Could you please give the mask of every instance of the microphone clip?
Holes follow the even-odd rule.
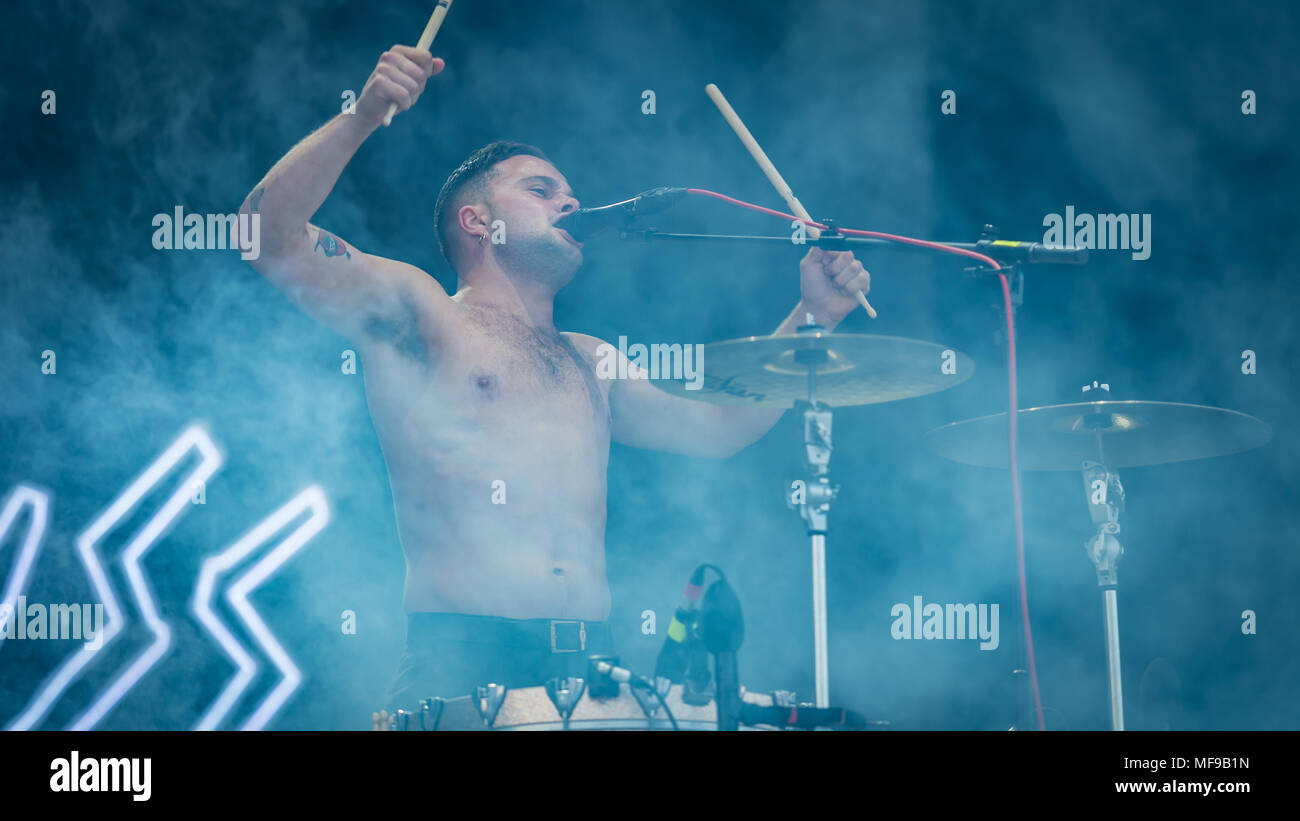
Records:
[[[826,251],[845,251],[849,250],[848,238],[837,229],[834,220],[827,218],[821,218],[818,222],[827,227],[821,230],[819,238],[813,241],[816,246]]]

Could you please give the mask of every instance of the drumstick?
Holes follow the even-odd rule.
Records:
[[[423,51],[428,52],[435,37],[451,5],[454,0],[439,0],[417,44],[416,48]],[[392,119],[398,108],[398,104],[391,101],[383,123],[385,127],[390,126]]]
[[[715,84],[709,83],[705,88],[706,92],[782,198],[793,213],[802,220],[812,222],[812,218],[794,194],[791,189],[729,103]],[[855,295],[871,319],[877,318],[877,314],[860,289]],[[806,229],[814,240],[820,238],[820,230],[810,225]]]

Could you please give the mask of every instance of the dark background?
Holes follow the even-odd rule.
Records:
[[[416,106],[363,145],[314,221],[367,251],[415,263],[455,288],[433,240],[432,205],[445,176],[472,150],[497,137],[542,146],[589,206],[664,184],[710,188],[775,208],[782,204],[702,91],[716,81],[809,209],[848,226],[972,242],[987,221],[1012,239],[1039,240],[1047,213],[1151,213],[1151,259],[1098,251],[1086,268],[1033,266],[1017,318],[1021,407],[1071,401],[1090,379],[1108,380],[1117,397],[1211,404],[1255,414],[1274,427],[1274,441],[1247,454],[1126,471],[1120,609],[1129,727],[1297,729],[1300,628],[1294,591],[1299,569],[1293,239],[1296,224],[1297,12],[1293,3],[975,2],[618,2],[459,0],[432,50],[448,62]],[[100,726],[127,730],[190,727],[233,670],[186,608],[199,564],[312,482],[324,487],[334,521],[252,599],[307,678],[272,727],[364,729],[394,671],[403,638],[402,560],[382,458],[358,376],[340,373],[348,342],[309,320],[231,251],[154,251],[153,214],[231,212],[279,156],[339,111],[343,90],[359,91],[383,49],[417,40],[432,4],[206,2],[7,3],[0,164],[0,494],[25,481],[52,493],[51,529],[26,594],[30,602],[93,601],[73,538],[192,420],[203,420],[226,454],[224,469],[144,563],[174,634],[170,652]],[[831,700],[904,728],[1005,730],[1015,719],[1015,551],[1007,473],[946,462],[923,448],[923,432],[953,420],[1006,410],[1006,366],[996,281],[965,278],[957,259],[870,249],[876,322],[856,311],[840,329],[912,337],[949,345],[975,358],[975,377],[939,395],[836,412],[833,473],[844,488],[832,515],[829,557]],[[799,420],[790,413],[758,444],[723,462],[614,448],[610,466],[608,548],[617,643],[626,665],[648,672],[689,569],[704,560],[723,566],[747,607],[741,678],[751,689],[813,692],[808,545],[800,519],[781,500],[801,461]],[[798,298],[797,249],[618,244],[589,243],[584,268],[557,301],[557,325],[611,339],[707,342],[771,331]],[[1103,628],[1094,572],[1081,547],[1091,530],[1077,473],[1023,474],[1031,617],[1048,726],[1088,730],[1108,727]],[[1000,603],[1000,646],[890,639],[891,605],[924,601]],[[73,645],[67,641],[0,643],[0,721],[9,722]],[[783,233],[782,221],[694,198],[654,222],[664,229]],[[64,727],[148,638],[134,625],[57,704],[44,728]],[[245,716],[277,680],[265,671],[233,717]],[[132,528],[121,528],[101,549],[115,557]],[[957,92],[957,115],[940,115],[942,90]],[[42,90],[57,92],[57,114],[41,115]],[[1258,114],[1242,115],[1242,90],[1256,92]],[[645,609],[658,613],[658,635],[641,633]],[[57,375],[40,373],[45,349],[57,352]],[[1257,352],[1258,373],[1240,372],[1244,349]],[[342,611],[357,613],[358,634],[341,633]],[[657,93],[657,113],[641,114],[643,89]],[[1245,609],[1257,612],[1258,634],[1242,635]],[[1145,670],[1162,684],[1140,699]]]

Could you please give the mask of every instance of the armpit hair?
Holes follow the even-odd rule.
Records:
[[[372,339],[385,343],[407,359],[427,367],[429,363],[429,352],[420,330],[419,314],[409,299],[402,299],[396,314],[372,314],[364,323],[363,330]]]

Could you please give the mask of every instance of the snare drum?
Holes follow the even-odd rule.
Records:
[[[443,701],[440,708],[426,709],[416,713],[400,713],[393,718],[393,729],[406,730],[671,730],[672,726],[657,698],[646,690],[633,691],[627,684],[620,684],[617,697],[594,699],[584,692],[565,722],[544,687],[532,687],[508,690],[490,724],[486,721],[473,695]],[[674,684],[663,698],[681,730],[717,730],[717,701],[702,706],[688,705],[682,701],[683,686]],[[742,700],[759,706],[772,706],[772,695],[747,692],[742,689]],[[777,728],[741,726],[743,730]]]

